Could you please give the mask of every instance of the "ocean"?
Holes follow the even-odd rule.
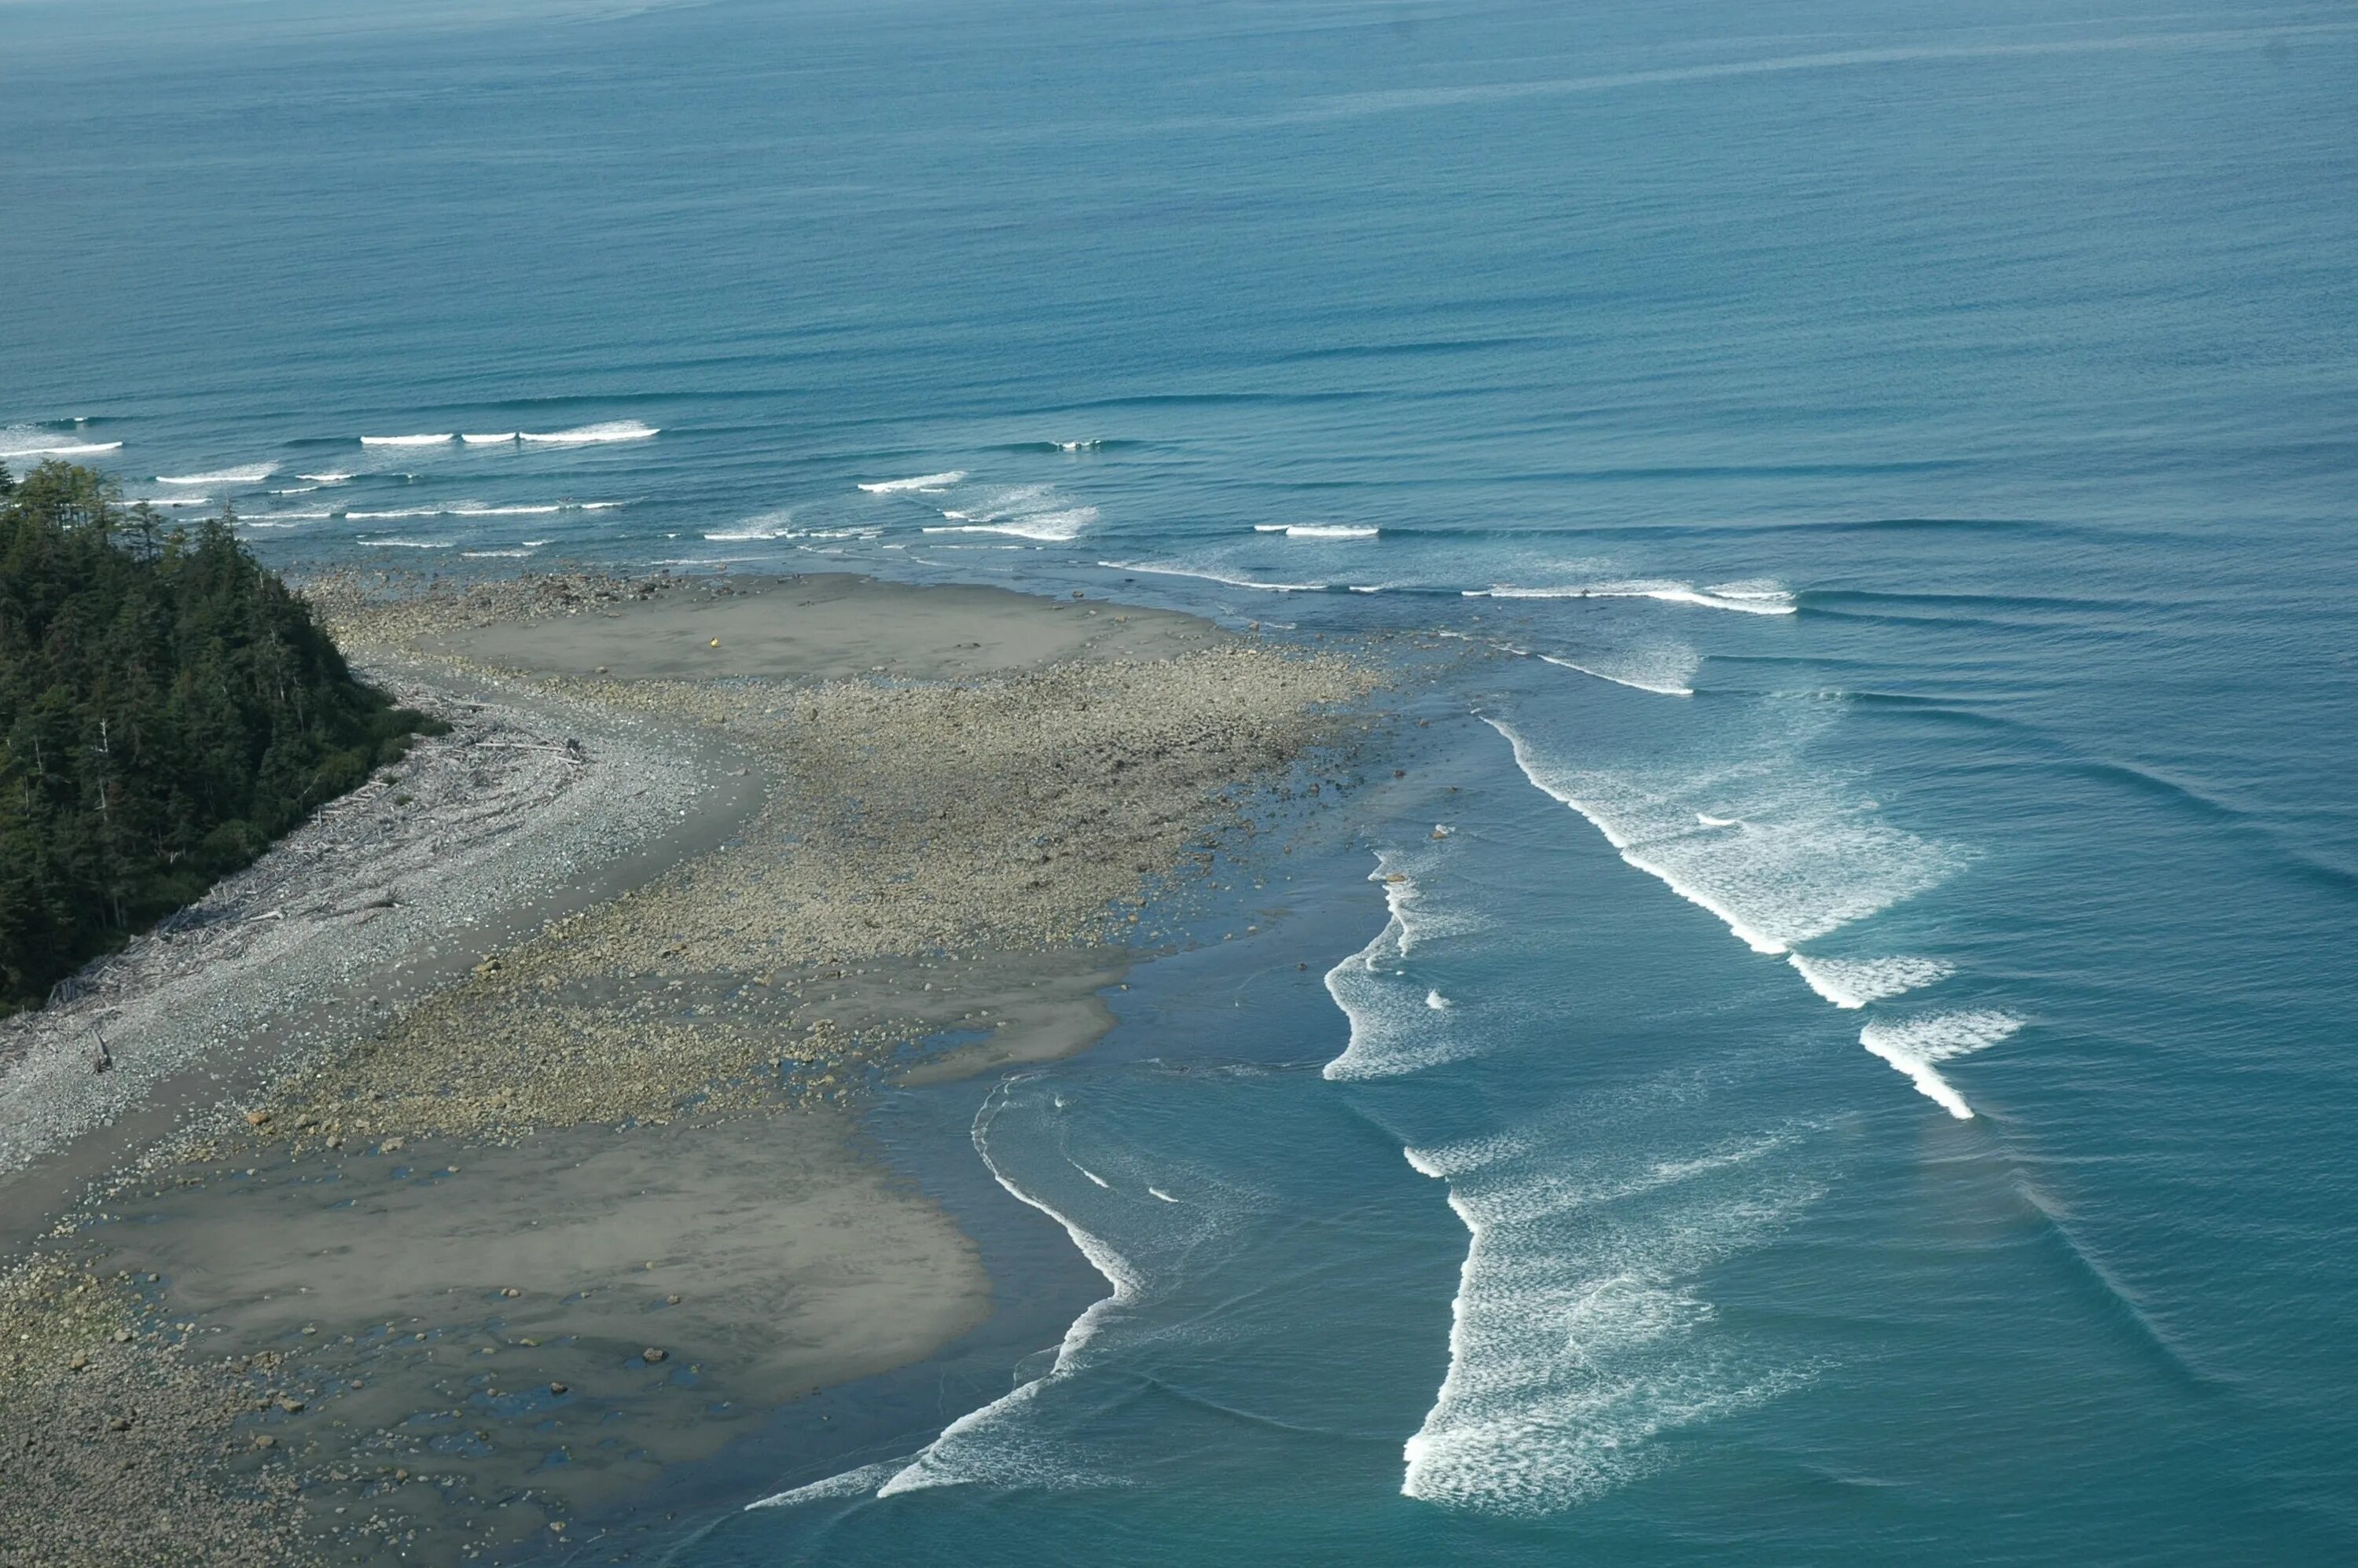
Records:
[[[2358,20],[2337,5],[2095,7],[1377,3],[339,5],[15,2],[0,8],[0,461],[92,460],[174,515],[228,506],[265,560],[462,574],[576,564],[686,572],[839,569],[1128,598],[1307,639],[1377,637],[1422,672],[1325,836],[1289,862],[1231,867],[1191,951],[1140,968],[1109,1040],[1075,1061],[880,1105],[876,1126],[1002,1263],[999,1327],[892,1379],[831,1438],[803,1415],[690,1484],[671,1563],[2314,1563],[2358,1557],[2358,1076],[2350,1061],[2358,926]]]

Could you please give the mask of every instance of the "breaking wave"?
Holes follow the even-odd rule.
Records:
[[[1852,1010],[1938,982],[1954,973],[1954,966],[1943,960],[1924,957],[1838,958],[1814,957],[1796,952],[1788,955],[1788,961],[1817,994],[1838,1008]]]
[[[0,460],[30,458],[63,458],[92,456],[121,449],[123,441],[89,442],[43,431],[35,427],[18,426],[0,430]]]
[[[551,445],[591,445],[647,439],[659,434],[659,429],[634,419],[602,422],[555,432],[518,432],[514,438],[521,442]]]
[[[1909,1077],[1919,1092],[1934,1100],[1957,1119],[1972,1119],[1974,1113],[1963,1098],[1937,1070],[1938,1064],[1985,1049],[2013,1035],[2025,1022],[2016,1015],[1994,1010],[1969,1010],[1922,1015],[1891,1022],[1871,1022],[1861,1029],[1860,1043],[1867,1050]]]
[[[275,471],[276,465],[265,463],[244,467],[181,476],[157,476],[157,482],[179,486],[223,485],[258,482]]]
[[[1660,880],[1675,893],[1713,914],[1756,952],[1779,955],[1936,886],[1959,864],[1959,855],[1884,822],[1869,803],[1848,799],[1833,784],[1809,777],[1775,752],[1688,776],[1664,771],[1625,773],[1552,763],[1514,727],[1487,715],[1484,720],[1508,741],[1527,780],[1595,825],[1625,862]],[[1736,811],[1704,809],[1725,800],[1737,805]]]
[[[1326,592],[1330,585],[1323,583],[1299,583],[1268,582],[1231,577],[1210,571],[1179,567],[1102,560],[1096,564],[1107,569],[1197,579],[1237,588],[1277,593],[1311,592]]]
[[[908,478],[858,483],[858,489],[871,493],[886,494],[939,490],[957,483],[967,477],[966,470],[954,470]]]
[[[1762,582],[1735,582],[1702,588],[1673,581],[1636,580],[1587,585],[1552,587],[1495,586],[1487,589],[1464,589],[1464,597],[1525,600],[1644,598],[1671,603],[1759,615],[1789,615],[1797,612],[1792,594],[1777,585]]]

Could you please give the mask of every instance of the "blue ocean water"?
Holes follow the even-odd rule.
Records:
[[[1276,911],[1249,940],[1142,970],[1120,1030],[1098,1052],[928,1109],[973,1125],[970,1204],[1066,1232],[1089,1267],[1078,1317],[906,1443],[741,1476],[672,1562],[1002,1563],[2323,1563],[2358,1552],[2358,1164],[2349,1154],[2358,870],[2352,515],[2358,491],[2358,22],[2337,5],[2133,7],[1472,4],[393,5],[14,4],[0,10],[0,461],[73,454],[184,514],[230,502],[268,559],[486,572],[578,561],[688,570],[827,568],[1113,593],[1298,634],[1391,633],[1442,671],[1405,733],[1410,780],[1356,806],[1362,839],[1238,898]]]

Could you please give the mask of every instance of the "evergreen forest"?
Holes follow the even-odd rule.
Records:
[[[308,813],[402,756],[414,735],[444,728],[359,682],[303,601],[244,550],[225,516],[184,528],[168,526],[146,505],[125,507],[111,480],[88,468],[49,461],[17,480],[0,467],[0,1015],[40,1003],[57,981],[200,895],[215,879],[243,867]]]

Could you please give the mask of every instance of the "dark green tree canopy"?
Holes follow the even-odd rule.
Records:
[[[354,787],[431,723],[357,681],[304,603],[247,554],[224,516],[185,529],[164,527],[150,507],[125,507],[114,482],[88,468],[48,461],[17,481],[0,469],[0,1014],[39,1002],[54,982],[201,893],[214,879],[245,865],[315,806]]]

